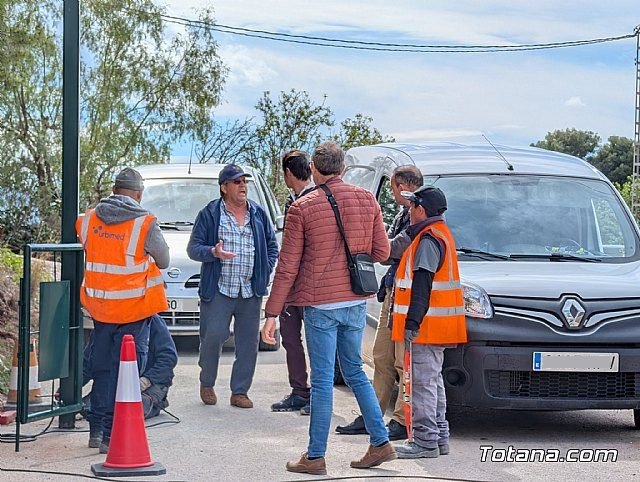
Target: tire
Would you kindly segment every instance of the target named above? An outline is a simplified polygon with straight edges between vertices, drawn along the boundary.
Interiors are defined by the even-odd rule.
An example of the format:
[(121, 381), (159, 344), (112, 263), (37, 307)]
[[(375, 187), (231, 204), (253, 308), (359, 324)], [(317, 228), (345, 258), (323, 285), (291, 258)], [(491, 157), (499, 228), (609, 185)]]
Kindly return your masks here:
[(341, 370), (337, 354), (336, 353), (336, 358), (334, 368), (334, 386), (342, 386), (346, 385)]
[(633, 409), (634, 428), (637, 430), (640, 429), (640, 409)]
[(258, 346), (259, 351), (276, 351), (280, 349), (281, 345), (281, 339), (280, 330), (278, 329), (277, 328), (275, 332), (276, 344), (272, 345), (263, 342), (261, 338), (260, 337), (259, 344), (259, 348)]

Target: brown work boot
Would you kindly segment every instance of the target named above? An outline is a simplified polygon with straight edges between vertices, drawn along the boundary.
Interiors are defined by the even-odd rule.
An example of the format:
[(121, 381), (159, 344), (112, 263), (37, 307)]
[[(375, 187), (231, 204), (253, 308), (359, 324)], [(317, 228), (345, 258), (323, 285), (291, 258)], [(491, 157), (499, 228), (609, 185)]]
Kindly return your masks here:
[(292, 461), (287, 462), (286, 467), (287, 471), (298, 473), (306, 473), (314, 475), (326, 475), (326, 469), (325, 458), (323, 457), (312, 460), (307, 459), (307, 452), (304, 452), (298, 462)]
[(237, 407), (242, 408), (253, 408), (253, 403), (246, 394), (233, 394), (230, 399), (230, 404)]
[(387, 442), (386, 444), (380, 447), (375, 447), (370, 445), (365, 455), (360, 460), (352, 461), (350, 465), (352, 468), (365, 469), (377, 466), (383, 463), (396, 459), (397, 455), (393, 446)]
[(200, 395), (202, 402), (206, 405), (215, 405), (217, 402), (217, 397), (213, 387), (209, 387), (201, 386), (200, 389)]

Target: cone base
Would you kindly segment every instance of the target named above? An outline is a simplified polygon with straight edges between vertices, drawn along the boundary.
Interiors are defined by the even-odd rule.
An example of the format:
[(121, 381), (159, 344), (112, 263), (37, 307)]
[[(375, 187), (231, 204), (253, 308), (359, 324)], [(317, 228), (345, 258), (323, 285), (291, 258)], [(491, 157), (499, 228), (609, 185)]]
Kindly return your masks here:
[(122, 477), (153, 476), (166, 474), (166, 469), (161, 463), (155, 463), (151, 466), (138, 468), (113, 468), (105, 467), (103, 463), (93, 464), (92, 463), (91, 468), (92, 473), (97, 476)]

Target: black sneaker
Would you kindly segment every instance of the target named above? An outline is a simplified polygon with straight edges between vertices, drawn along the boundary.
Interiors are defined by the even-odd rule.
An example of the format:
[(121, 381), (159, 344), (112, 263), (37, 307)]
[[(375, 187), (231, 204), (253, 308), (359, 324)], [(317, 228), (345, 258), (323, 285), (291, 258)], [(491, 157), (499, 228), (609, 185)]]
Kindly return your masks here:
[(347, 425), (341, 426), (337, 426), (335, 430), (337, 433), (347, 435), (355, 435), (366, 434), (368, 433), (365, 426), (363, 416), (358, 416), (353, 422)]
[(309, 404), (309, 399), (295, 394), (291, 393), (282, 400), (271, 405), (271, 410), (275, 412), (285, 412), (296, 411), (302, 409), (305, 405)]
[(88, 444), (88, 448), (99, 448), (103, 438), (103, 433), (101, 428), (91, 427), (90, 425), (90, 432)]
[(109, 447), (110, 439), (103, 436), (102, 440), (99, 447), (99, 453), (102, 454), (107, 454), (109, 449)]
[(389, 440), (394, 441), (407, 439), (407, 433), (406, 426), (401, 424), (395, 420), (391, 419), (388, 425), (388, 432)]
[(306, 405), (300, 409), (300, 413), (301, 415), (310, 416), (311, 408), (310, 409), (310, 404), (308, 401)]

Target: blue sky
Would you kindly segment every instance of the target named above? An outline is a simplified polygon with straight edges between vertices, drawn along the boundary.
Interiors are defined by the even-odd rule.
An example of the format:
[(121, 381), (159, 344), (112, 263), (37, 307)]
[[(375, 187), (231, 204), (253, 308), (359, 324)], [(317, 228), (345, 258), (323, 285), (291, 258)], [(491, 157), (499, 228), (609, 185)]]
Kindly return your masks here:
[[(266, 89), (275, 95), (282, 90), (305, 90), (319, 103), (325, 94), (338, 122), (359, 112), (373, 117), (375, 127), (401, 141), (453, 140), (463, 142), (483, 142), (482, 133), (495, 143), (524, 146), (544, 137), (547, 131), (571, 127), (598, 132), (603, 140), (612, 135), (633, 137), (634, 121), (636, 40), (631, 39), (591, 46), (529, 52), (460, 54), (381, 53), (296, 45), (218, 33), (221, 56), (230, 70), (221, 105), (213, 112), (219, 120), (256, 116), (254, 105)], [(220, 24), (298, 34), (393, 43), (496, 44), (547, 43), (630, 34), (640, 22), (639, 0), (559, 2), (555, 0), (521, 1), (439, 1), (327, 0), (321, 1), (228, 0), (216, 2), (201, 0), (156, 0), (167, 7), (168, 14), (194, 18), (199, 7), (212, 6)], [(176, 147), (173, 154), (175, 161), (189, 156), (189, 146)]]

